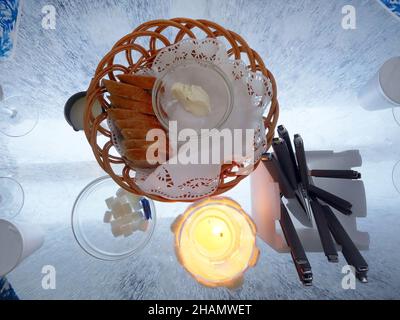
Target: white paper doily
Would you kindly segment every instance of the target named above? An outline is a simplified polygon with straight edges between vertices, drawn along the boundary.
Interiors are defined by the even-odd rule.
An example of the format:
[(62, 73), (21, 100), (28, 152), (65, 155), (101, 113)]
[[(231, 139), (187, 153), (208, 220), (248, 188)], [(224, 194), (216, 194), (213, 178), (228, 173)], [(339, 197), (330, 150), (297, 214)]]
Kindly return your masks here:
[[(253, 145), (254, 151), (254, 159), (245, 159), (241, 155), (231, 154), (229, 158), (244, 166), (243, 174), (249, 173), (247, 164), (258, 161), (262, 153), (266, 151), (266, 135), (262, 116), (270, 102), (273, 94), (271, 80), (261, 73), (251, 72), (243, 61), (229, 59), (225, 45), (217, 39), (207, 38), (203, 40), (187, 39), (161, 50), (155, 59), (151, 69), (142, 70), (142, 74), (150, 74), (159, 78), (175, 64), (189, 59), (204, 62), (212, 63), (219, 67), (226, 75), (232, 85), (234, 96), (233, 108), (229, 117), (221, 129), (225, 128), (232, 129), (255, 129)], [(214, 193), (218, 187), (221, 168), (220, 164), (205, 165), (201, 164), (173, 164), (177, 154), (167, 162), (152, 170), (136, 170), (135, 182), (145, 193), (157, 195), (173, 200), (195, 200)], [(178, 152), (185, 152), (185, 145), (181, 145)], [(243, 136), (243, 150), (245, 150), (245, 141)], [(226, 161), (225, 157), (222, 162)]]

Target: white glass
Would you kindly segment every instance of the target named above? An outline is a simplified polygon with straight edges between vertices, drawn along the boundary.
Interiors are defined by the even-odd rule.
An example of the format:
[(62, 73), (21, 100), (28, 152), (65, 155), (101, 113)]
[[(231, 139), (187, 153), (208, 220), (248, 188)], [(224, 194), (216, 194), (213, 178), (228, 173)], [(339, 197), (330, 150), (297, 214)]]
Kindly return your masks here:
[(31, 100), (25, 97), (21, 96), (13, 96), (0, 101), (0, 132), (7, 136), (12, 137), (18, 137), (25, 136), (33, 130), (37, 124), (38, 120), (38, 110), (34, 104)]

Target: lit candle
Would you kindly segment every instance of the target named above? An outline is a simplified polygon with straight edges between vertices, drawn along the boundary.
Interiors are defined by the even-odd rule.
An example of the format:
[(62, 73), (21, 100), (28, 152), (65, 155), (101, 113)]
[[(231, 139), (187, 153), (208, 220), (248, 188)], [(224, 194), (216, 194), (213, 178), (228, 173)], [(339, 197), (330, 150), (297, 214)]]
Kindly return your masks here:
[(199, 201), (191, 205), (173, 224), (172, 229), (175, 234), (175, 243), (178, 260), (196, 280), (206, 286), (215, 287), (219, 286), (236, 287), (242, 283), (244, 272), (250, 267), (255, 266), (260, 252), (256, 246), (256, 228), (250, 217), (244, 211), (239, 204), (230, 198), (222, 197), (214, 197)]

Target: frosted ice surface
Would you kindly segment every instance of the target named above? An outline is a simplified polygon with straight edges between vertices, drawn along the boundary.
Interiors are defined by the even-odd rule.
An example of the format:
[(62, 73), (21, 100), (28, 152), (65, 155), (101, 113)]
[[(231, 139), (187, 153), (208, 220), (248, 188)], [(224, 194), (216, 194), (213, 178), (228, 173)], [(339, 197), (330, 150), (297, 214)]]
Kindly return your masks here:
[[(48, 3), (41, 1), (25, 1), (14, 60), (0, 64), (0, 82), (6, 95), (29, 95), (41, 104), (39, 124), (31, 134), (21, 138), (10, 139), (0, 135), (0, 175), (11, 175), (21, 182), (26, 192), (26, 202), (20, 218), (45, 224), (47, 240), (43, 247), (9, 276), (10, 281), (21, 298), (131, 298), (193, 298), (197, 299), (266, 298), (359, 298), (399, 298), (400, 276), (400, 241), (398, 212), (400, 196), (392, 185), (392, 168), (400, 159), (400, 127), (394, 122), (391, 110), (367, 112), (357, 104), (356, 91), (372, 76), (384, 61), (400, 52), (400, 24), (375, 1), (352, 0), (357, 12), (357, 30), (341, 29), (341, 9), (348, 1), (299, 0), (277, 5), (275, 1), (226, 1), (214, 0), (190, 2), (181, 0), (129, 1), (76, 0), (67, 2), (56, 0), (57, 22), (55, 31), (41, 28), (41, 6)], [(187, 204), (156, 203), (158, 222), (151, 245), (136, 257), (121, 262), (105, 263), (87, 256), (76, 244), (70, 226), (70, 216), (73, 202), (85, 184), (102, 175), (83, 134), (74, 132), (63, 119), (63, 103), (74, 93), (86, 89), (100, 59), (118, 39), (143, 22), (151, 19), (184, 16), (213, 20), (241, 34), (264, 59), (277, 81), (281, 106), (280, 123), (284, 123), (291, 133), (301, 133), (308, 150), (325, 149), (339, 151), (359, 148), (365, 162), (361, 170), (368, 198), (368, 217), (359, 221), (360, 229), (370, 232), (371, 248), (365, 255), (371, 267), (369, 285), (358, 284), (357, 289), (345, 291), (341, 288), (343, 257), (338, 265), (328, 264), (323, 254), (310, 254), (315, 278), (315, 286), (306, 290), (300, 284), (289, 255), (279, 255), (260, 242), (261, 256), (259, 264), (247, 273), (243, 288), (233, 292), (223, 289), (210, 290), (200, 286), (177, 263), (173, 250), (172, 236), (169, 226), (175, 216), (183, 212)], [(41, 268), (47, 264), (55, 265), (57, 272), (57, 290), (43, 290), (41, 286)], [(250, 212), (249, 180), (247, 179), (228, 194)]]

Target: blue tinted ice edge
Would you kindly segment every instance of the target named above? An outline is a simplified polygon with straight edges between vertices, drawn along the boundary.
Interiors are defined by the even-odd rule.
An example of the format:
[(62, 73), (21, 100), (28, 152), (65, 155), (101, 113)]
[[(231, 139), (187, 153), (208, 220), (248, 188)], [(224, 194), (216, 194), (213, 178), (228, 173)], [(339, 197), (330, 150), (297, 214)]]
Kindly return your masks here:
[(0, 277), (0, 300), (18, 300), (18, 298), (13, 289), (6, 279), (5, 277)]
[(0, 0), (0, 60), (5, 59), (11, 56), (15, 43), (16, 36), (17, 30), (17, 23), (21, 0)]
[(392, 13), (399, 18), (400, 18), (400, 0), (377, 0)]

